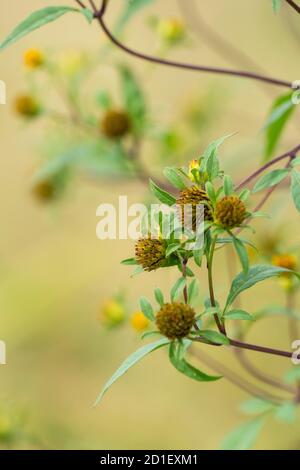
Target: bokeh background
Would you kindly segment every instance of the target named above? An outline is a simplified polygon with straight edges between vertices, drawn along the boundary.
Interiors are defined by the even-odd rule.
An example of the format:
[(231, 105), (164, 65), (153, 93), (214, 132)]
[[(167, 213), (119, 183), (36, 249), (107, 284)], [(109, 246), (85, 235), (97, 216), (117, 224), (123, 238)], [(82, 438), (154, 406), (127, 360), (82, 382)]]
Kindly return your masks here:
[[(0, 182), (1, 243), (0, 248), (0, 338), (7, 343), (7, 365), (1, 366), (0, 429), (13, 424), (19, 436), (11, 444), (13, 448), (138, 449), (215, 449), (230, 430), (245, 419), (236, 406), (248, 396), (224, 380), (210, 384), (199, 384), (180, 375), (170, 366), (164, 352), (160, 351), (145, 359), (113, 387), (96, 410), (92, 405), (103, 384), (124, 358), (141, 345), (138, 336), (129, 326), (108, 332), (97, 318), (103, 302), (121, 289), (125, 289), (129, 312), (136, 310), (138, 295), (152, 296), (154, 287), (160, 286), (166, 293), (177, 277), (175, 269), (130, 278), (132, 268), (119, 265), (122, 259), (132, 256), (134, 241), (99, 241), (96, 237), (96, 208), (102, 202), (116, 203), (118, 194), (127, 194), (132, 202), (143, 201), (146, 188), (137, 181), (112, 181), (108, 178), (92, 184), (78, 178), (60, 204), (46, 208), (36, 203), (30, 192), (30, 178), (37, 165), (41, 143), (45, 137), (45, 123), (26, 125), (13, 113), (14, 96), (24, 89), (23, 52), (31, 47), (57, 51), (95, 51), (106, 40), (95, 24), (90, 28), (79, 16), (70, 14), (23, 39), (0, 54), (0, 79), (7, 83), (7, 105), (0, 108), (1, 161)], [(238, 134), (222, 149), (222, 163), (227, 172), (233, 172), (236, 182), (258, 165), (261, 159), (263, 140), (261, 129), (271, 102), (282, 90), (269, 87), (266, 93), (254, 82), (154, 67), (149, 75), (149, 67), (116, 51), (115, 58), (127, 61), (133, 67), (146, 92), (154, 117), (165, 123), (184, 118), (184, 110), (210, 92), (216, 104), (212, 121), (204, 133), (199, 134), (199, 154), (213, 138), (233, 132)], [(271, 75), (284, 79), (299, 79), (298, 48), (294, 30), (298, 25), (291, 11), (284, 7), (280, 15), (272, 14), (270, 0), (243, 2), (235, 0), (198, 1), (207, 22), (250, 56)], [(153, 13), (162, 17), (182, 17), (175, 0), (159, 0), (134, 18), (127, 29), (126, 42), (142, 50), (156, 52), (152, 34), (144, 20)], [(198, 63), (225, 66), (235, 65), (226, 55), (222, 57), (212, 49), (209, 39), (191, 33), (189, 46), (173, 50), (171, 57)], [(300, 427), (271, 422), (265, 427), (256, 447), (262, 449), (299, 448)], [(285, 320), (278, 317), (265, 320), (251, 331), (249, 340), (284, 349), (290, 347)], [(2, 38), (31, 11), (54, 3), (50, 1), (29, 0), (15, 4), (8, 0), (1, 0), (0, 32)], [(283, 216), (289, 243), (298, 243), (299, 216), (289, 202), (285, 192), (281, 190), (268, 206), (277, 221)], [(250, 311), (264, 307), (269, 300), (282, 302), (283, 296), (275, 281), (269, 281), (242, 296)], [(280, 374), (291, 366), (285, 360), (252, 353), (251, 357), (260, 367)], [(224, 260), (220, 254), (216, 280), (218, 296), (226, 295), (229, 283)], [(284, 151), (297, 144), (299, 134), (296, 118), (280, 143)], [(152, 149), (146, 145), (142, 157), (146, 165), (158, 174), (160, 169)], [(114, 84), (113, 72), (99, 64), (98, 85)], [(208, 351), (227, 365), (238, 367), (228, 352), (223, 349)], [(114, 0), (110, 8), (109, 22), (117, 16), (121, 1)], [(256, 221), (258, 236), (264, 237), (267, 221)], [(205, 296), (206, 284), (204, 274), (199, 271), (202, 295)]]

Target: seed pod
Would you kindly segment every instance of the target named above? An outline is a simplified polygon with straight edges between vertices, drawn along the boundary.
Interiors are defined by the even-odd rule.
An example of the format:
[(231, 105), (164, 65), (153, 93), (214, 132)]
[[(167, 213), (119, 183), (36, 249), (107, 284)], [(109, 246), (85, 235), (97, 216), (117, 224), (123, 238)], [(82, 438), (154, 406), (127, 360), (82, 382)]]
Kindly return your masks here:
[(151, 271), (163, 266), (165, 261), (166, 243), (162, 240), (149, 238), (142, 238), (137, 241), (135, 248), (135, 254), (138, 264), (142, 266), (145, 271)]
[(123, 111), (113, 110), (108, 110), (104, 116), (101, 122), (101, 128), (103, 135), (110, 139), (118, 139), (124, 137), (130, 130), (131, 125), (129, 117), (127, 113)]
[(217, 203), (215, 213), (215, 221), (225, 228), (229, 228), (230, 229), (238, 226), (242, 224), (245, 219), (247, 215), (246, 208), (243, 202), (242, 202), (237, 195), (225, 196)]
[[(195, 231), (203, 215), (205, 221), (213, 220), (213, 216), (212, 209), (210, 204), (210, 200), (205, 190), (202, 189), (196, 186), (192, 186), (181, 191), (180, 195), (176, 202), (178, 206), (179, 214), (182, 224), (186, 228), (191, 229)], [(203, 213), (203, 209), (201, 212), (201, 205), (205, 206), (204, 207), (204, 214)]]
[(165, 336), (170, 339), (180, 339), (186, 337), (190, 332), (195, 322), (195, 312), (193, 308), (188, 305), (181, 303), (175, 303), (170, 303), (164, 304), (156, 316), (156, 324), (160, 332)]

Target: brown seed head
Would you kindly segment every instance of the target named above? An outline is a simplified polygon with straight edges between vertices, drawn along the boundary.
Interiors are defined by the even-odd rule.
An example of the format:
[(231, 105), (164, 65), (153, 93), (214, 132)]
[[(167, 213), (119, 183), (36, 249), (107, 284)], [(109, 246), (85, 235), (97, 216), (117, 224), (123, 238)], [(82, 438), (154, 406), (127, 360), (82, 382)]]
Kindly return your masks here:
[(163, 266), (165, 259), (166, 246), (163, 240), (149, 238), (142, 238), (138, 240), (135, 246), (135, 256), (138, 264), (142, 266), (145, 271), (151, 271)]
[(170, 339), (178, 339), (186, 337), (190, 332), (195, 322), (195, 312), (193, 308), (188, 305), (181, 303), (175, 303), (170, 303), (164, 304), (156, 316), (156, 324), (160, 332), (165, 336)]
[(246, 208), (243, 202), (236, 195), (232, 195), (223, 197), (216, 205), (215, 216), (216, 222), (226, 228), (230, 229), (238, 226), (242, 224), (246, 217)]
[(123, 111), (113, 110), (108, 110), (104, 116), (101, 122), (101, 128), (102, 132), (107, 138), (112, 139), (116, 139), (124, 137), (129, 131), (131, 126), (129, 117), (127, 113)]

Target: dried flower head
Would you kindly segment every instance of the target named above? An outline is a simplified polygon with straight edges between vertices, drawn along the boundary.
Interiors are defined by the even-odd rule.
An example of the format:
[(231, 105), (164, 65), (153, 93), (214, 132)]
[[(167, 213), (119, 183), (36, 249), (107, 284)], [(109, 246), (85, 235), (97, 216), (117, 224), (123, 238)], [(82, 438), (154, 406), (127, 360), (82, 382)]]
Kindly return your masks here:
[(21, 95), (16, 98), (15, 103), (15, 109), (17, 113), (25, 117), (30, 118), (36, 117), (40, 112), (41, 110), (39, 103), (32, 96), (28, 95)]
[(215, 211), (215, 218), (216, 222), (226, 228), (230, 229), (238, 226), (242, 224), (245, 219), (247, 215), (245, 204), (235, 194), (230, 196), (225, 196), (217, 203)]
[(50, 179), (46, 179), (36, 183), (33, 187), (32, 190), (34, 197), (39, 201), (45, 203), (53, 201), (56, 198), (57, 194), (57, 188), (53, 181)]
[(163, 240), (151, 238), (149, 237), (147, 238), (142, 238), (137, 241), (135, 248), (135, 256), (138, 264), (142, 266), (145, 271), (151, 271), (163, 266), (165, 261), (166, 244)]
[(36, 68), (41, 67), (44, 63), (44, 56), (42, 52), (38, 49), (36, 49), (32, 48), (32, 49), (27, 50), (24, 55), (24, 64), (29, 68), (35, 69)]
[(200, 210), (202, 205), (204, 206), (204, 220), (213, 220), (213, 215), (210, 200), (205, 190), (202, 189), (196, 186), (192, 186), (181, 191), (180, 195), (176, 202), (179, 207), (179, 212), (180, 218), (184, 227), (191, 229), (195, 231), (197, 228), (197, 223), (202, 222), (203, 211)]
[(131, 317), (130, 322), (133, 329), (138, 332), (142, 332), (146, 330), (149, 326), (150, 322), (149, 321), (141, 311), (136, 311)]
[(170, 303), (164, 304), (156, 316), (156, 324), (160, 332), (165, 336), (170, 339), (178, 339), (186, 337), (190, 332), (195, 322), (195, 312), (193, 308), (183, 303)]
[(117, 110), (110, 110), (105, 113), (103, 120), (101, 122), (101, 126), (102, 132), (107, 138), (112, 139), (116, 139), (124, 137), (130, 130), (131, 125), (129, 116), (126, 112)]

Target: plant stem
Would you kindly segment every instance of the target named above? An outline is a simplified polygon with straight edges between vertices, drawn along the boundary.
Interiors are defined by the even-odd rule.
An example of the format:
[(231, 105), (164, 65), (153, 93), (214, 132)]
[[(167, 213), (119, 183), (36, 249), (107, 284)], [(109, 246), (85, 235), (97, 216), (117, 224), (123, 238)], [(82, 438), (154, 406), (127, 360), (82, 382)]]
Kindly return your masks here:
[[(189, 259), (185, 258), (182, 261), (182, 274), (185, 279), (186, 279), (187, 275), (186, 273), (187, 269), (186, 270), (187, 266), (188, 260)], [(189, 303), (188, 302), (188, 294), (187, 285), (186, 283), (183, 290), (184, 300), (185, 304)]]
[(261, 167), (245, 179), (237, 186), (235, 187), (235, 191), (237, 191), (245, 186), (260, 175), (262, 173), (269, 168), (275, 164), (289, 157), (294, 158), (299, 151), (300, 149), (300, 144), (296, 146), (296, 147), (281, 155), (268, 162)]
[(75, 1), (81, 8), (85, 9), (86, 7), (85, 6), (81, 0), (75, 0)]
[(299, 15), (300, 13), (300, 6), (299, 6), (292, 0), (285, 0)]
[[(207, 258), (208, 283), (209, 285), (210, 302), (212, 307), (216, 307), (216, 303), (215, 298), (213, 284), (213, 277), (212, 272), (213, 260), (215, 248), (217, 241), (217, 236), (215, 236), (211, 242), (210, 251)], [(221, 333), (226, 335), (226, 330), (224, 324), (221, 322), (217, 313), (214, 314), (214, 319), (218, 328)]]
[(187, 70), (210, 73), (240, 77), (241, 78), (246, 78), (263, 82), (273, 85), (289, 88), (292, 88), (292, 82), (284, 80), (277, 79), (263, 75), (249, 72), (216, 67), (211, 67), (167, 60), (157, 57), (145, 54), (135, 50), (125, 45), (116, 38), (109, 29), (103, 19), (106, 8), (105, 7), (106, 2), (104, 0), (100, 12), (97, 12), (96, 17), (102, 29), (106, 35), (111, 41), (113, 43), (124, 52), (132, 56), (145, 61), (171, 67), (179, 68)]

